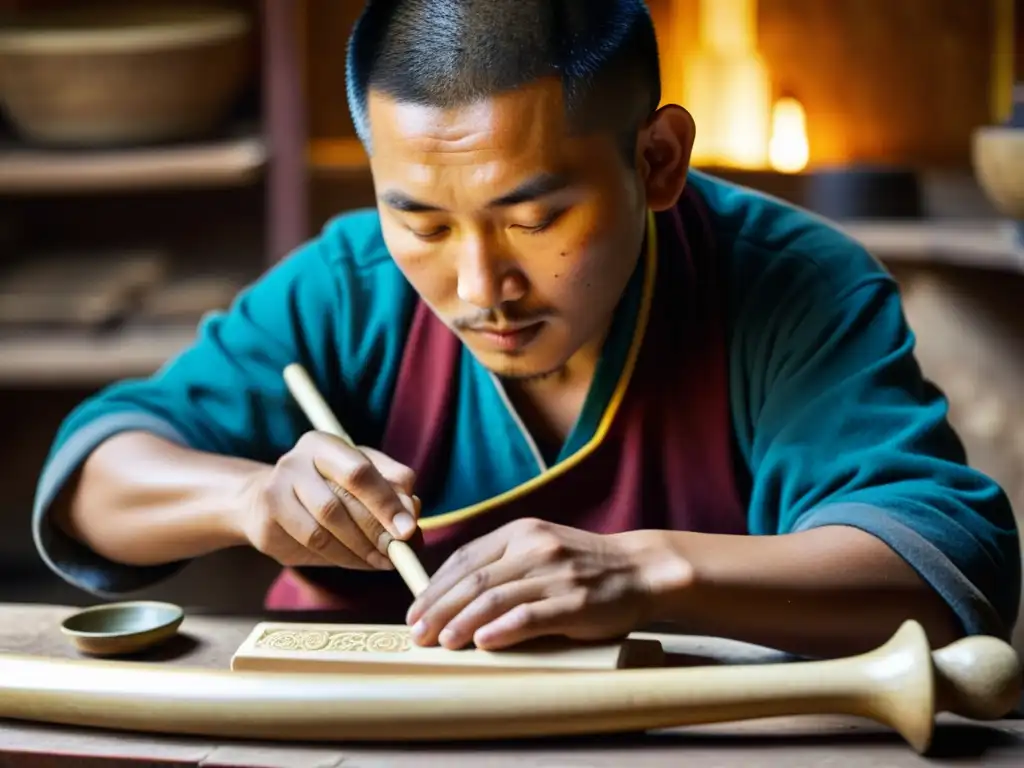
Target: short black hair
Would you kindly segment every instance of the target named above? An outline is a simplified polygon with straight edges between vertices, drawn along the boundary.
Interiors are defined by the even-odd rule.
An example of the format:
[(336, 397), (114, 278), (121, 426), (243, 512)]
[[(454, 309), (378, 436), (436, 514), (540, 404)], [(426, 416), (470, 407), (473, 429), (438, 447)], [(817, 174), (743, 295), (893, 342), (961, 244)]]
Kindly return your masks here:
[(658, 50), (653, 22), (643, 0), (368, 0), (352, 31), (347, 52), (347, 98), (357, 134), (370, 151), (367, 94), (373, 88), (401, 102), (448, 108), (462, 106), (551, 76), (561, 79), (570, 125), (582, 132), (610, 131), (618, 135), (631, 161), (638, 128), (660, 104), (661, 92)]

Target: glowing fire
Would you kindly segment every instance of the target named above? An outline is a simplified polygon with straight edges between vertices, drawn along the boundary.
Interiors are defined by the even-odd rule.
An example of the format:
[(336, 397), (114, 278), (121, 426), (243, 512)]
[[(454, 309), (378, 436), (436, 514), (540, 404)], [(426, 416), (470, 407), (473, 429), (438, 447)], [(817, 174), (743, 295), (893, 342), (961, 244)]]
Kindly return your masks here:
[(771, 137), (768, 145), (769, 161), (774, 170), (785, 173), (798, 173), (806, 168), (809, 158), (809, 149), (805, 110), (800, 102), (792, 98), (783, 98), (776, 102), (772, 110)]
[(767, 68), (757, 49), (757, 0), (700, 0), (699, 47), (685, 63), (685, 103), (697, 122), (697, 132), (693, 150), (693, 164), (758, 169), (766, 166), (771, 104), (771, 88)]
[(684, 74), (685, 104), (696, 120), (697, 131), (692, 158), (694, 165), (751, 169), (771, 168), (781, 173), (798, 173), (808, 165), (809, 149), (805, 110), (800, 102), (791, 98), (782, 98), (773, 105), (771, 78), (757, 45), (758, 0), (700, 0), (699, 44), (696, 50), (686, 58)]

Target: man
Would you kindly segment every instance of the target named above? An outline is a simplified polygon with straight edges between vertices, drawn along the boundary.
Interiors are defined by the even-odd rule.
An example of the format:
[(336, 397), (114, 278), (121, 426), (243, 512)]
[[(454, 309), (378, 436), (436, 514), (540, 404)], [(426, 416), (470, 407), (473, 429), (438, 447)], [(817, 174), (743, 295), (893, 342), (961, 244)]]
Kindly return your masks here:
[[(113, 596), (154, 584), (192, 559), (229, 546), (250, 545), (287, 567), (267, 600), (271, 607), (393, 608), (424, 644), (499, 648), (542, 634), (603, 639), (655, 622), (820, 657), (855, 652), (882, 643), (906, 618), (920, 620), (937, 646), (969, 632), (1007, 636), (1016, 618), (1021, 573), (1017, 534), (1006, 496), (992, 480), (968, 467), (939, 392), (922, 380), (894, 281), (855, 243), (803, 211), (688, 169), (695, 125), (683, 107), (660, 104), (657, 51), (650, 19), (639, 0), (397, 0), (368, 4), (350, 40), (348, 98), (371, 161), (378, 207), (343, 215), (243, 293), (228, 311), (204, 321), (194, 345), (149, 379), (119, 383), (81, 405), (62, 426), (40, 481), (35, 519), (37, 547), (56, 573), (96, 595)], [(361, 450), (314, 432), (286, 391), (281, 372), (293, 361), (304, 365)], [(384, 555), (391, 536), (414, 540), (433, 580), (414, 602)]]

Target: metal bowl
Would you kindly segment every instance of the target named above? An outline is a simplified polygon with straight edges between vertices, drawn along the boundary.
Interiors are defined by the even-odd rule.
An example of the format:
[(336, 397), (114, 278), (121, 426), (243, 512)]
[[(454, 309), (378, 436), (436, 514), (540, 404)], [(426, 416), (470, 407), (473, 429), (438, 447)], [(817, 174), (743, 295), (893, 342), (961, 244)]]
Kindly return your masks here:
[(61, 630), (83, 653), (99, 656), (124, 655), (138, 652), (164, 642), (177, 634), (178, 629), (184, 618), (183, 608), (173, 604), (155, 601), (133, 601), (95, 606), (79, 611), (65, 619), (61, 625)]

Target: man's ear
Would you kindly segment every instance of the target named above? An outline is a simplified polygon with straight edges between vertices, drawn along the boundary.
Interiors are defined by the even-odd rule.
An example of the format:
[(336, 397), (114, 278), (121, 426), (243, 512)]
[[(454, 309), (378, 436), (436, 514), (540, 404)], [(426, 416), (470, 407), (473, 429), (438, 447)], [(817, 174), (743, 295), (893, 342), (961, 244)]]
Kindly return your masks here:
[(640, 133), (639, 144), (640, 161), (648, 208), (655, 211), (665, 210), (674, 206), (685, 187), (695, 135), (695, 123), (689, 112), (679, 105), (671, 104), (661, 107), (654, 113)]

